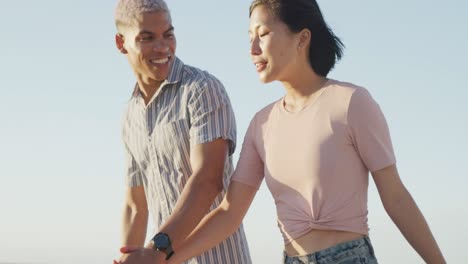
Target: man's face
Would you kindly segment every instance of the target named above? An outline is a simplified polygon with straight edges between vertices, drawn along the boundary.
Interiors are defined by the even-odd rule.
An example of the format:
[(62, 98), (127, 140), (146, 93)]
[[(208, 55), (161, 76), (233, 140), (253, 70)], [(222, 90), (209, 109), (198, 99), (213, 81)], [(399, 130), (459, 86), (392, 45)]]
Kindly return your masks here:
[(122, 30), (122, 34), (117, 34), (116, 39), (117, 46), (122, 53), (126, 54), (129, 62), (138, 79), (142, 80), (148, 83), (160, 83), (168, 78), (170, 66), (174, 59), (176, 46), (176, 41), (174, 33), (174, 29), (171, 22), (170, 14), (164, 11), (150, 12), (141, 14), (138, 18), (135, 24)]

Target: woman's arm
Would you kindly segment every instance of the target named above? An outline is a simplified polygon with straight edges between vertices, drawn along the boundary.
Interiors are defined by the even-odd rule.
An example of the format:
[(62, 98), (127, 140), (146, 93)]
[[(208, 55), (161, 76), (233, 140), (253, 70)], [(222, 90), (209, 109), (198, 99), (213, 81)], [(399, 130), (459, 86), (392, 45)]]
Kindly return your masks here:
[(446, 262), (436, 242), (424, 217), (411, 196), (401, 181), (395, 164), (386, 168), (373, 172), (372, 173), (377, 188), (384, 207), (387, 213), (403, 235), (410, 244), (425, 261), (427, 263), (441, 264)]
[(255, 187), (234, 181), (232, 181), (222, 202), (217, 208), (203, 218), (199, 224), (189, 236), (182, 242), (178, 248), (174, 248), (174, 254), (167, 262), (171, 264), (181, 263), (190, 258), (199, 255), (205, 251), (217, 245), (235, 232), (240, 225), (257, 191)]

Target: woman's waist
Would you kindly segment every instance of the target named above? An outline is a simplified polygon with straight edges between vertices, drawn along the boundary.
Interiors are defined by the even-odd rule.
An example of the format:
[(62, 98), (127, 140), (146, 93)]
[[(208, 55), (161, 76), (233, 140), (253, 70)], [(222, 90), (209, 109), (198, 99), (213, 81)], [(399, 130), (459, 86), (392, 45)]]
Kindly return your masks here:
[(313, 229), (307, 233), (293, 240), (289, 243), (285, 245), (285, 253), (289, 256), (298, 256), (310, 254), (319, 251), (336, 245), (341, 243), (353, 240), (359, 239), (365, 236), (364, 234), (346, 231), (330, 230), (323, 230)]

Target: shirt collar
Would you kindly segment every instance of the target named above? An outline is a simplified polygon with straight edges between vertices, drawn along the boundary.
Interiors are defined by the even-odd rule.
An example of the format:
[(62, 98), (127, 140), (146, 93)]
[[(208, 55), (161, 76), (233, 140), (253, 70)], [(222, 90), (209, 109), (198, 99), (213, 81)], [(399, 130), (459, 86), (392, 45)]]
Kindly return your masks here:
[(175, 83), (179, 82), (182, 78), (183, 69), (184, 63), (176, 56), (175, 56), (169, 72), (168, 79), (167, 77), (166, 83), (172, 84)]
[[(182, 78), (183, 72), (184, 63), (176, 56), (174, 56), (174, 60), (171, 65), (170, 68), (168, 76), (166, 80), (166, 81), (161, 84), (161, 88), (167, 84), (174, 84), (180, 82)], [(140, 92), (138, 83), (136, 83), (132, 95), (132, 97), (136, 97), (140, 95)]]

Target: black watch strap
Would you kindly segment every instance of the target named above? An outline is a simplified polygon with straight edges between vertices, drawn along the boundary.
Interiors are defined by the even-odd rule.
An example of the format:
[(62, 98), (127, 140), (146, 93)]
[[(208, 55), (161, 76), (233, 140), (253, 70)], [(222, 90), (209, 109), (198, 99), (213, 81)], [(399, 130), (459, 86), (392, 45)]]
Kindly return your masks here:
[(172, 251), (172, 245), (170, 248), (170, 252), (166, 252), (166, 256), (165, 260), (169, 260), (172, 256), (174, 253), (173, 249)]

